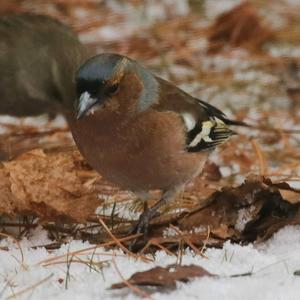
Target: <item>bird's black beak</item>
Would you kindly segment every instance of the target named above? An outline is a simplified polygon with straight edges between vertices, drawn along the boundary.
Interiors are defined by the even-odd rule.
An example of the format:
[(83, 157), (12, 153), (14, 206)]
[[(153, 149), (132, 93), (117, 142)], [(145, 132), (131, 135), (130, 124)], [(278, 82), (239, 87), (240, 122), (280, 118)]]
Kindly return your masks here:
[(81, 94), (78, 102), (77, 113), (77, 119), (79, 119), (85, 115), (87, 111), (93, 107), (98, 101), (98, 99), (91, 96), (88, 92), (85, 92)]

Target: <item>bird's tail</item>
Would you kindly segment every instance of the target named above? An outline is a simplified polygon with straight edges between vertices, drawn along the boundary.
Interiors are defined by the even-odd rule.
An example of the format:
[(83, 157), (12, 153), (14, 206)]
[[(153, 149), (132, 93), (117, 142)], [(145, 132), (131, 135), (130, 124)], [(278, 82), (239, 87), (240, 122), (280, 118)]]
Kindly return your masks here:
[(225, 117), (223, 117), (222, 120), (226, 125), (239, 126), (248, 127), (252, 127), (252, 125), (246, 123), (246, 122), (235, 120), (228, 119)]
[(221, 111), (217, 108), (199, 99), (195, 98), (199, 103), (207, 112), (210, 116), (215, 117), (216, 117), (221, 120), (227, 125), (239, 126), (250, 127), (254, 127), (242, 121), (240, 121), (228, 119), (226, 115)]

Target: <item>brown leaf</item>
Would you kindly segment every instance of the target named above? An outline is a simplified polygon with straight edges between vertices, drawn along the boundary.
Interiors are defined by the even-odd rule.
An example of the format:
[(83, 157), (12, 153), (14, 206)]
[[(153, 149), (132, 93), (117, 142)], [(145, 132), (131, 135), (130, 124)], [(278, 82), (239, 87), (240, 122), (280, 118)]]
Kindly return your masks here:
[(300, 192), (295, 191), (291, 190), (279, 189), (281, 190), (279, 190), (282, 197), (282, 198), (291, 203), (299, 203), (300, 201)]
[[(300, 205), (291, 203), (286, 199), (283, 198), (283, 187), (287, 188), (285, 183), (277, 184), (273, 184), (270, 180), (259, 177), (250, 177), (240, 187), (225, 187), (220, 191), (216, 192), (208, 199), (206, 204), (202, 204), (199, 208), (190, 213), (178, 221), (179, 228), (184, 231), (188, 232), (197, 228), (209, 228), (213, 237), (217, 237), (221, 239), (228, 239), (228, 238), (245, 241), (252, 241), (258, 238), (265, 239), (280, 228), (290, 222), (296, 223), (294, 216), (297, 214)], [(287, 191), (300, 195), (291, 189)]]
[(273, 183), (268, 179), (264, 178), (264, 183), (265, 183), (271, 187), (274, 187), (278, 189), (283, 199), (291, 203), (299, 203), (300, 201), (300, 190), (298, 189), (292, 188), (289, 184), (285, 182)]
[[(79, 163), (82, 159), (78, 151), (54, 154), (45, 154), (42, 150), (38, 149), (26, 153), (19, 156), (15, 160), (3, 163), (3, 167), (0, 171), (0, 188), (1, 194), (0, 199), (0, 212), (10, 215), (14, 213), (31, 213), (37, 215), (42, 218), (51, 220), (63, 217), (68, 219), (83, 222), (90, 216), (101, 203), (93, 186), (86, 183), (88, 179), (80, 177), (79, 172), (83, 165)], [(91, 171), (95, 178), (99, 177), (95, 172)]]
[[(176, 288), (176, 281), (187, 282), (193, 278), (207, 276), (214, 276), (201, 267), (194, 265), (185, 266), (175, 265), (170, 265), (164, 268), (162, 267), (156, 267), (147, 271), (142, 272), (138, 272), (131, 276), (128, 280), (129, 283), (133, 285), (144, 286), (152, 286), (168, 288)], [(120, 283), (116, 283), (111, 286), (112, 289), (119, 289), (127, 286), (122, 282)]]
[(14, 205), (15, 199), (12, 194), (11, 192), (9, 178), (9, 172), (1, 167), (0, 172), (0, 212), (5, 213), (8, 215), (13, 215), (14, 213)]
[(268, 29), (261, 19), (255, 6), (249, 2), (245, 2), (224, 13), (219, 16), (209, 30), (209, 53), (216, 53), (223, 49), (224, 46), (229, 45), (232, 47), (246, 47), (252, 50), (261, 50), (262, 45), (271, 38), (272, 34), (271, 30)]

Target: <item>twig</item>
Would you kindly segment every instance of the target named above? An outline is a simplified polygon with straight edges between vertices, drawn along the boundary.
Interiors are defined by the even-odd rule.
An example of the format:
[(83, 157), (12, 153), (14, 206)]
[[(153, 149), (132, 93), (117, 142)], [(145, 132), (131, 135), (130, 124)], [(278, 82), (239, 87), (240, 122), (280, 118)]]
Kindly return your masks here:
[(202, 257), (207, 258), (191, 241), (181, 230), (171, 224), (170, 223), (170, 227), (176, 231), (177, 233), (182, 239), (195, 253), (196, 254), (200, 255)]
[(146, 257), (141, 255), (137, 255), (134, 253), (128, 250), (112, 233), (104, 222), (100, 217), (99, 220), (99, 221), (104, 228), (108, 234), (115, 242), (127, 255), (132, 256), (137, 259), (141, 258), (142, 260), (147, 262), (151, 262), (152, 260)]
[(206, 248), (206, 246), (208, 242), (210, 235), (211, 230), (210, 232), (210, 226), (208, 226), (207, 229), (207, 236), (200, 251), (203, 255), (204, 255), (203, 253)]
[(19, 250), (20, 250), (21, 256), (21, 263), (24, 264), (24, 256), (23, 251), (19, 242), (16, 238), (11, 235), (3, 233), (0, 233), (0, 236), (3, 236), (7, 238), (11, 238), (15, 241), (17, 245)]
[(13, 294), (14, 295), (9, 296), (6, 298), (4, 299), (6, 300), (15, 299), (19, 296), (33, 289), (35, 289), (35, 288), (49, 280), (49, 279), (53, 277), (54, 274), (53, 273), (51, 274), (45, 278), (39, 281), (33, 285), (30, 286), (18, 292)]
[(262, 152), (258, 144), (255, 139), (251, 139), (251, 143), (256, 154), (258, 158), (259, 162), (260, 169), (260, 173), (263, 177), (267, 172), (267, 169), (265, 160)]
[[(116, 244), (116, 242), (114, 241), (110, 241), (105, 243), (89, 247), (79, 250), (74, 251), (69, 253), (69, 255), (87, 254), (85, 252), (94, 251), (95, 248), (106, 247), (111, 246)], [(64, 254), (62, 255), (61, 255), (44, 260), (37, 263), (37, 265), (46, 264), (50, 262), (55, 261), (59, 259), (63, 258), (68, 254)], [(129, 236), (119, 239), (119, 242), (123, 242), (135, 239), (136, 237), (140, 236), (140, 234), (137, 234)]]
[(249, 125), (249, 128), (261, 131), (272, 132), (276, 133), (293, 134), (300, 134), (300, 130), (290, 129), (276, 128), (272, 128), (265, 126), (263, 126)]
[[(72, 259), (72, 263), (84, 264), (88, 266), (97, 265), (97, 264), (90, 261), (85, 261), (81, 259), (80, 258), (75, 256), (78, 259)], [(64, 260), (62, 261), (58, 261), (42, 265), (45, 267), (56, 265), (63, 264), (67, 264), (70, 262), (68, 261)], [(99, 264), (102, 263), (106, 263), (110, 261), (108, 260), (104, 261), (99, 263)]]
[(144, 246), (140, 252), (140, 254), (144, 254), (147, 249), (151, 246), (152, 246), (152, 245), (157, 247), (164, 251), (168, 254), (172, 256), (175, 255), (176, 257), (176, 254), (172, 252), (165, 247), (163, 246), (158, 242), (157, 243), (157, 239), (153, 239), (149, 240), (145, 246)]
[(67, 270), (66, 274), (65, 287), (66, 291), (68, 289), (68, 285), (70, 277), (70, 270), (71, 264), (74, 256), (73, 254), (69, 260), (69, 253), (71, 242), (70, 242), (68, 246), (67, 259), (66, 257)]

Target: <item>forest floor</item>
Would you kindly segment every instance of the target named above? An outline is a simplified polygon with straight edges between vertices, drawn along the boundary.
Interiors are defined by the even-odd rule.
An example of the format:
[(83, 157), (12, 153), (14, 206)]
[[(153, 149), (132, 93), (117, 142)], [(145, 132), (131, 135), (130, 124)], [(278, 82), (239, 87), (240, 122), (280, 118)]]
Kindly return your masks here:
[[(129, 229), (138, 218), (143, 206), (131, 193), (112, 186), (86, 164), (75, 147), (65, 121), (59, 116), (49, 121), (46, 117), (18, 119), (4, 116), (0, 117), (0, 156), (3, 161), (0, 170), (0, 238), (0, 299), (138, 299), (142, 297), (153, 299), (237, 299), (299, 299), (300, 289), (300, 151), (300, 3), (296, 0), (267, 1), (257, 0), (242, 4), (238, 0), (174, 1), (113, 1), (80, 0), (30, 1), (14, 0), (0, 7), (0, 13), (17, 12), (33, 12), (49, 14), (72, 26), (82, 40), (95, 54), (107, 51), (121, 53), (134, 58), (157, 74), (171, 81), (193, 95), (218, 107), (231, 117), (251, 124), (252, 128), (235, 128), (238, 134), (213, 152), (202, 175), (189, 185), (181, 197), (169, 205), (153, 222), (149, 238), (137, 253), (129, 252), (128, 245), (136, 237), (127, 235)], [(159, 191), (153, 191), (154, 199)]]

